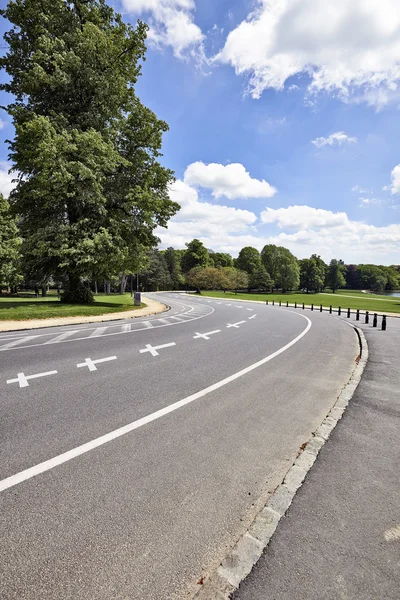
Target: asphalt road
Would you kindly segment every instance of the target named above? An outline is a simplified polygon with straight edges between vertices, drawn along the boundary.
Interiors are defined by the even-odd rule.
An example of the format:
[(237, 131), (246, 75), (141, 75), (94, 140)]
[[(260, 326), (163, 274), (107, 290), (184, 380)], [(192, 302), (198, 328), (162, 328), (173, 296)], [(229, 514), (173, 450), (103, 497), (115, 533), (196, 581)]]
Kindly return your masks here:
[(56, 328), (0, 335), (0, 599), (162, 599), (191, 597), (199, 578), (217, 565), (247, 526), (263, 501), (281, 480), (300, 447), (321, 422), (348, 379), (358, 352), (357, 339), (351, 328), (334, 316), (255, 304), (170, 296), (156, 296), (173, 307), (164, 315), (115, 323)]

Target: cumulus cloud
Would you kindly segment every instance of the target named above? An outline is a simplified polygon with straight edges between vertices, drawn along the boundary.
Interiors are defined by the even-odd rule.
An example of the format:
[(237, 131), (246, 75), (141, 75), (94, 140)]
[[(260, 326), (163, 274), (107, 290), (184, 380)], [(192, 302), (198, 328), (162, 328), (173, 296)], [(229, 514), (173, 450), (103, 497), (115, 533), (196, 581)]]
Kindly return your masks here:
[(311, 142), (318, 148), (320, 148), (329, 145), (329, 146), (338, 145), (340, 146), (346, 143), (357, 143), (357, 138), (349, 136), (343, 132), (336, 132), (325, 138), (320, 136)]
[(150, 27), (149, 36), (149, 41), (158, 46), (171, 46), (176, 57), (181, 58), (188, 52), (202, 54), (202, 44), (204, 36), (201, 30), (194, 22), (194, 18), (193, 13), (195, 9), (195, 4), (194, 0), (123, 0), (123, 5), (126, 11), (129, 13), (147, 16)]
[(371, 198), (361, 197), (359, 198), (360, 202), (360, 206), (366, 208), (364, 207), (369, 206), (375, 204), (379, 204), (382, 202), (381, 200), (376, 198)]
[(356, 186), (353, 186), (352, 191), (357, 193), (364, 194), (373, 194), (373, 190), (371, 189), (365, 189), (358, 185), (354, 185)]
[(266, 181), (252, 178), (243, 165), (239, 163), (234, 163), (226, 165), (215, 163), (206, 164), (202, 162), (195, 162), (188, 166), (184, 175), (184, 180), (188, 185), (201, 187), (207, 189), (212, 190), (212, 194), (216, 199), (224, 196), (229, 199), (246, 198), (268, 198), (274, 196), (277, 190)]
[(400, 164), (393, 169), (391, 174), (392, 182), (390, 187), (389, 188), (391, 192), (392, 195), (400, 195)]
[(11, 182), (14, 176), (8, 172), (11, 167), (10, 163), (4, 161), (0, 161), (0, 192), (7, 198), (12, 190), (15, 186), (15, 183)]
[(0, 120), (0, 130), (4, 129), (6, 127), (7, 123), (7, 122), (1, 119)]
[(309, 90), (311, 94), (323, 91), (333, 92), (345, 101), (362, 101), (380, 108), (395, 97), (400, 75), (400, 14), (398, 0), (315, 0), (257, 0), (257, 8), (228, 35), (225, 45), (214, 60), (232, 65), (238, 74), (250, 75), (250, 89), (254, 98), (259, 98), (266, 88), (282, 90), (290, 77), (306, 73), (311, 79)]
[(279, 228), (286, 229), (312, 229), (327, 228), (347, 225), (348, 218), (345, 212), (335, 213), (327, 210), (314, 208), (307, 206), (301, 206), (295, 205), (287, 208), (272, 209), (267, 207), (260, 215), (261, 222), (270, 224), (275, 223)]

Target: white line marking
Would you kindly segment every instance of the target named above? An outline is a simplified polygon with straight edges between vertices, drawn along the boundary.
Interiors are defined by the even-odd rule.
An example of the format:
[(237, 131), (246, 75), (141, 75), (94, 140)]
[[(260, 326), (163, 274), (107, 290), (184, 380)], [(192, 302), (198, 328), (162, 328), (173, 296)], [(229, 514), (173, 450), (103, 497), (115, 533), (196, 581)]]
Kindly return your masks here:
[(256, 318), (257, 314), (255, 314), (250, 317), (247, 319), (251, 320), (255, 318)]
[(386, 531), (385, 530), (384, 537), (387, 542), (389, 542), (394, 541), (398, 539), (400, 539), (400, 525), (399, 525), (395, 527)]
[(226, 304), (226, 306), (230, 307), (233, 305), (231, 304)]
[(252, 311), (255, 309), (251, 308), (247, 308), (248, 311)]
[(157, 420), (199, 399), (249, 373), (272, 360), (293, 346), (307, 334), (313, 324), (307, 316), (298, 313), (294, 313), (303, 318), (308, 322), (306, 329), (290, 342), (272, 354), (224, 379), (202, 390), (166, 407), (111, 432), (90, 441), (84, 444), (0, 481), (0, 492), (15, 486), (36, 476), (52, 469), (92, 450), (127, 434), (141, 427)]
[(45, 372), (28, 376), (27, 376), (23, 373), (18, 373), (17, 377), (18, 378), (14, 379), (7, 380), (7, 384), (15, 383), (19, 383), (19, 388), (28, 387), (29, 385), (28, 380), (47, 376), (55, 374), (57, 374), (57, 371), (48, 371), (50, 372)]
[(139, 353), (144, 353), (149, 352), (154, 357), (159, 355), (158, 351), (156, 350), (163, 349), (169, 347), (176, 346), (176, 343), (169, 343), (157, 346), (153, 346), (149, 344), (147, 344), (145, 349), (141, 349)]
[(88, 367), (89, 371), (97, 371), (97, 367), (94, 365), (101, 363), (107, 362), (110, 361), (115, 360), (118, 358), (115, 356), (111, 356), (113, 357), (109, 357), (95, 360), (88, 358), (85, 359), (85, 362), (78, 364), (77, 365), (78, 368), (84, 367)]
[(109, 327), (98, 327), (88, 336), (89, 338), (98, 337), (102, 335), (108, 328)]
[(42, 345), (45, 345), (57, 343), (67, 338), (76, 333), (79, 333), (79, 330), (70, 330), (50, 340), (49, 340)]
[(197, 332), (196, 333), (193, 337), (193, 339), (198, 339), (203, 338), (201, 339), (209, 340), (211, 335), (222, 332), (220, 331), (222, 330), (217, 330), (202, 334), (201, 334)]
[(24, 343), (36, 338), (40, 336), (37, 335), (32, 335), (34, 336), (29, 336), (15, 340), (14, 341), (7, 344), (1, 346), (1, 348), (2, 350), (11, 348), (21, 343)]
[(238, 308), (242, 309), (243, 307), (244, 306), (236, 305), (234, 306), (237, 308)]
[(233, 324), (228, 323), (226, 327), (229, 328), (239, 328), (240, 325), (245, 323), (247, 321), (240, 321), (240, 322)]
[(130, 332), (131, 330), (131, 323), (126, 323), (128, 324), (123, 324), (122, 327), (122, 331), (125, 332)]

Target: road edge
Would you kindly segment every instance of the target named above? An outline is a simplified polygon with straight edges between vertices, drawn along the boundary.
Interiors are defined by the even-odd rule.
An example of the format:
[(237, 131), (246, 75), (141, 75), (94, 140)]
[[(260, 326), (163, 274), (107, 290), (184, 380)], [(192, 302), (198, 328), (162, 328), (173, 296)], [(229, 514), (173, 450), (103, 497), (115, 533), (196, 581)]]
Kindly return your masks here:
[(348, 381), (328, 414), (309, 440), (302, 447), (298, 456), (286, 474), (281, 484), (277, 487), (264, 506), (259, 512), (248, 529), (222, 561), (217, 569), (202, 581), (201, 588), (195, 592), (192, 598), (196, 600), (229, 600), (232, 593), (238, 589), (241, 582), (248, 576), (268, 545), (274, 534), (282, 517), (286, 514), (298, 490), (302, 485), (308, 473), (316, 460), (321, 449), (328, 440), (332, 432), (342, 417), (359, 384), (368, 360), (369, 354), (368, 345), (363, 332), (360, 328), (349, 324), (354, 329), (359, 341), (360, 353), (356, 360), (356, 365)]

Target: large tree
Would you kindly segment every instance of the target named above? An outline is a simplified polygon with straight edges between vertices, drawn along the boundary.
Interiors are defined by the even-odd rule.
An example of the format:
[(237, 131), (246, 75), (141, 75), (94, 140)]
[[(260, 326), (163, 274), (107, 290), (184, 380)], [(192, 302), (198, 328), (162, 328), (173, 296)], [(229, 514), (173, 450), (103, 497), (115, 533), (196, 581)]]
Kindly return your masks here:
[(18, 282), (19, 278), (20, 252), (21, 241), (19, 234), (15, 217), (11, 216), (9, 202), (0, 193), (0, 293), (2, 284), (8, 287), (14, 287)]
[(134, 87), (141, 70), (140, 61), (144, 58), (147, 27), (140, 21), (135, 29), (126, 23), (103, 0), (11, 0), (2, 14), (14, 27), (4, 36), (9, 48), (0, 63), (11, 79), (0, 88), (14, 95), (8, 109), (15, 127), (15, 139), (10, 144), (10, 156), (19, 182), (9, 198), (13, 209), (20, 216), (21, 230), (32, 261), (36, 261), (44, 273), (64, 280), (69, 289), (69, 300), (77, 298), (84, 279), (100, 273), (125, 271), (132, 272), (138, 269), (138, 247), (151, 247), (157, 241), (152, 232), (159, 225), (164, 226), (179, 207), (169, 199), (167, 187), (174, 175), (158, 163), (162, 134), (168, 126), (141, 104), (135, 94)]
[(248, 246), (241, 249), (235, 263), (236, 268), (244, 271), (251, 275), (257, 270), (259, 270), (260, 266), (262, 265), (261, 260), (260, 252), (256, 248)]
[(299, 275), (299, 267), (297, 258), (285, 247), (270, 244), (263, 247), (261, 254), (262, 262), (267, 272), (270, 276), (275, 287), (280, 287), (285, 291), (298, 287), (300, 282)]
[(343, 261), (336, 259), (332, 259), (328, 267), (326, 278), (326, 282), (327, 286), (331, 288), (334, 294), (337, 289), (345, 287), (346, 282), (345, 278), (346, 268)]
[(196, 267), (204, 267), (208, 266), (210, 262), (210, 258), (209, 253), (207, 249), (201, 241), (197, 239), (193, 239), (192, 241), (185, 244), (187, 248), (182, 258), (182, 262), (181, 263), (183, 272), (188, 273), (192, 269)]
[(302, 289), (306, 289), (307, 293), (311, 290), (318, 292), (324, 288), (326, 271), (326, 266), (323, 260), (318, 256), (314, 254), (308, 259), (303, 259), (299, 261), (300, 271), (300, 286)]

